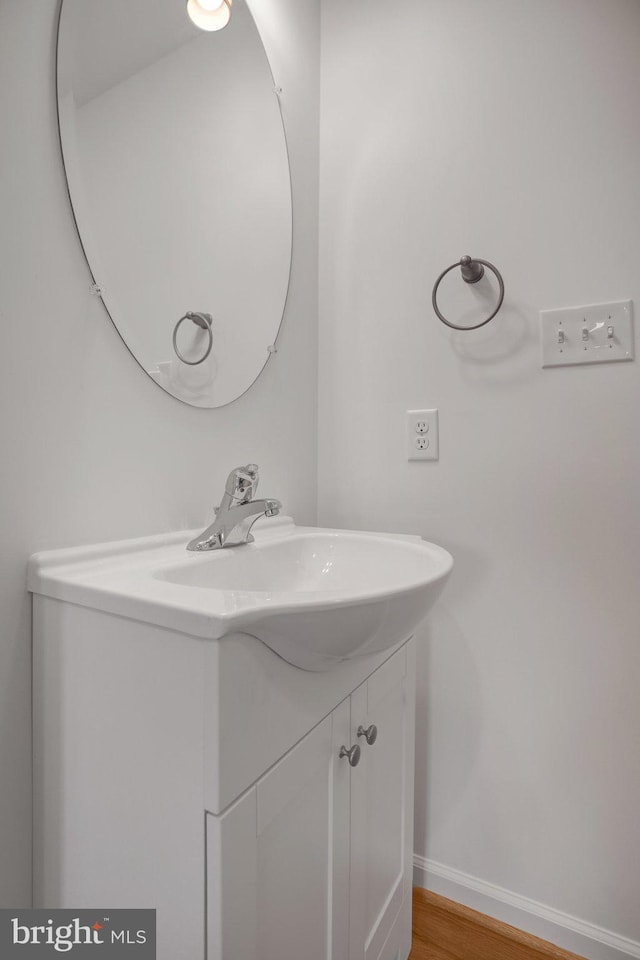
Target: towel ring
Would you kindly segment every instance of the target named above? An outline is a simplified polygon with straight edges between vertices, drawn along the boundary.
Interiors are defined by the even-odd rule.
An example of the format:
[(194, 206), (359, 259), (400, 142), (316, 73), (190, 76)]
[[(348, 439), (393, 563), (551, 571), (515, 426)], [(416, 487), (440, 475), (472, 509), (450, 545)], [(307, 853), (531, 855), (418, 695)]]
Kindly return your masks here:
[[(198, 365), (205, 361), (211, 352), (213, 344), (212, 323), (212, 316), (206, 313), (187, 311), (178, 321), (175, 326), (173, 333), (173, 345), (175, 353), (182, 362), (189, 365)], [(190, 319), (199, 327), (207, 331), (209, 339), (207, 348), (203, 356), (197, 360), (189, 360), (184, 357), (180, 351), (177, 344), (177, 336), (179, 327), (185, 319)]]
[[(473, 259), (469, 256), (463, 256), (459, 262), (453, 264), (443, 271), (437, 279), (432, 292), (432, 303), (435, 313), (444, 324), (453, 329), (461, 331), (474, 330), (483, 326), (492, 320), (500, 310), (504, 297), (504, 282), (501, 274), (497, 268), (488, 261), (477, 258)], [(476, 283), (484, 276), (484, 267), (490, 268), (499, 283), (499, 296), (497, 306), (489, 317), (472, 326), (462, 326), (454, 324), (445, 318), (438, 307), (437, 300), (437, 292), (442, 279), (452, 270), (460, 266), (463, 280), (467, 283)]]

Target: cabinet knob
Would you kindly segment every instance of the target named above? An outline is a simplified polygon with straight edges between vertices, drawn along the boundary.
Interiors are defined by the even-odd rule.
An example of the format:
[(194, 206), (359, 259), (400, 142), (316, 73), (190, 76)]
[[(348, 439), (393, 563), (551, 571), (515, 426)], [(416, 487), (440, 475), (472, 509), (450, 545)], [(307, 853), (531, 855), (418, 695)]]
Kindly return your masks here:
[(360, 746), (356, 744), (349, 749), (343, 745), (340, 749), (339, 758), (348, 757), (349, 764), (354, 768), (359, 763), (361, 752)]
[(371, 724), (366, 730), (361, 724), (357, 730), (357, 736), (359, 737), (364, 736), (367, 744), (372, 745), (376, 742), (378, 730), (375, 724)]

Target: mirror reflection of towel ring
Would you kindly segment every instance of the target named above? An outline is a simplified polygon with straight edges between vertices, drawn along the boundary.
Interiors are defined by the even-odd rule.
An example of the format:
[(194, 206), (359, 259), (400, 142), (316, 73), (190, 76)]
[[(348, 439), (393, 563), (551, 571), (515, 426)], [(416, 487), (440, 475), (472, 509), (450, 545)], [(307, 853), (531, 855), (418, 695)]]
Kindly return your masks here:
[[(198, 365), (205, 361), (211, 352), (213, 344), (212, 323), (212, 317), (209, 313), (187, 311), (178, 321), (175, 326), (173, 333), (173, 345), (175, 353), (182, 362), (189, 365)], [(177, 335), (180, 326), (185, 319), (190, 319), (199, 327), (207, 331), (209, 339), (207, 348), (203, 356), (197, 360), (189, 360), (184, 357), (180, 351), (177, 344)]]
[[(463, 256), (460, 261), (451, 265), (440, 274), (435, 283), (432, 294), (432, 305), (437, 316), (444, 324), (453, 329), (461, 331), (474, 330), (479, 328), (490, 322), (498, 313), (502, 305), (504, 297), (504, 282), (501, 274), (497, 268), (488, 261), (477, 258), (473, 259), (469, 256)], [(460, 266), (463, 280), (467, 283), (476, 283), (484, 276), (484, 267), (490, 268), (499, 283), (499, 296), (497, 305), (489, 317), (474, 325), (468, 326), (457, 325), (447, 320), (438, 308), (437, 299), (437, 292), (442, 279), (452, 270)]]

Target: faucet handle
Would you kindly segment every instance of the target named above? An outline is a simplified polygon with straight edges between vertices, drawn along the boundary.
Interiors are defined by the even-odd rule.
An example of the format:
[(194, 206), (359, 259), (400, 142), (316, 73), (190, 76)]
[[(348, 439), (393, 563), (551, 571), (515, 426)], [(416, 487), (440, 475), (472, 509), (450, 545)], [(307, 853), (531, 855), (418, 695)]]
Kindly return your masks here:
[(258, 465), (252, 463), (244, 466), (240, 466), (231, 471), (227, 479), (225, 486), (225, 493), (234, 500), (243, 503), (247, 502), (253, 499), (259, 482), (259, 470)]

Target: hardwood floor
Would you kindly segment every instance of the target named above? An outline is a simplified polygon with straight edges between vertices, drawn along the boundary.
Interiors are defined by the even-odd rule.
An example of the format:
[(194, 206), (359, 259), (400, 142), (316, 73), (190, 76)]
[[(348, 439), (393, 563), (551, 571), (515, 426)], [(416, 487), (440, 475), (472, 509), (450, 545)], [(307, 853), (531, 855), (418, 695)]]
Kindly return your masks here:
[(412, 950), (408, 960), (584, 960), (576, 955), (563, 950), (543, 940), (447, 899), (420, 888), (415, 888), (413, 896), (413, 933)]

